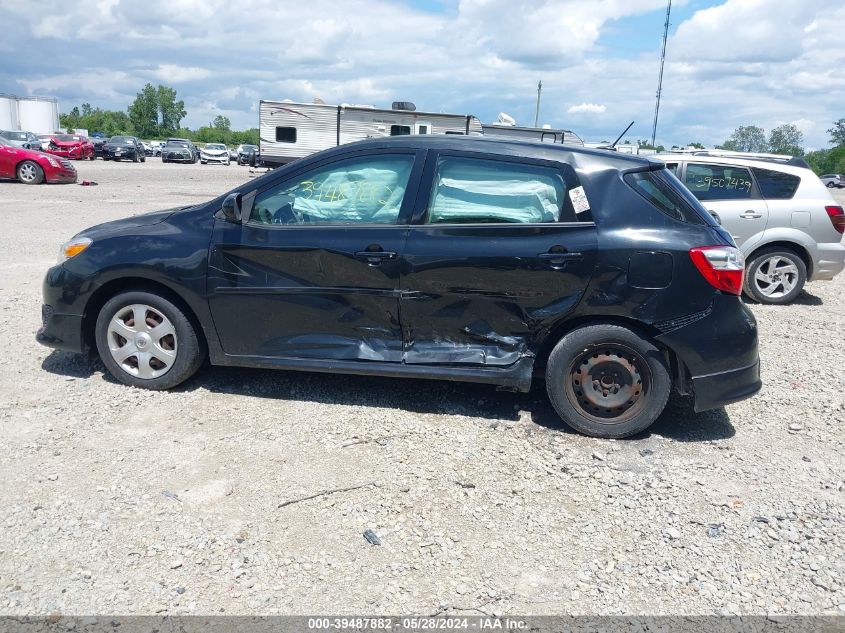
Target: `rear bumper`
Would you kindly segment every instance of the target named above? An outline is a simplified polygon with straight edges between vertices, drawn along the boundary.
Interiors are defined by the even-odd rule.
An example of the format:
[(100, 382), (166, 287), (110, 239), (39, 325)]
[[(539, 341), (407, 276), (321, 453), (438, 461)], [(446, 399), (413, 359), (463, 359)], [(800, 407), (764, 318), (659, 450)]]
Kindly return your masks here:
[(689, 377), (694, 392), (696, 412), (716, 408), (753, 396), (761, 387), (759, 362), (757, 325), (753, 315), (737, 296), (717, 294), (712, 303), (706, 310), (684, 318), (659, 324), (664, 332), (655, 338), (673, 351), (684, 367), (683, 375)]
[(751, 366), (710, 375), (696, 377), (692, 378), (694, 393), (694, 410), (698, 412), (721, 407), (750, 397), (757, 393), (762, 387), (760, 376), (760, 364), (758, 360)]
[(841, 243), (817, 243), (816, 261), (814, 262), (813, 271), (810, 281), (825, 280), (830, 280), (845, 269), (845, 246)]

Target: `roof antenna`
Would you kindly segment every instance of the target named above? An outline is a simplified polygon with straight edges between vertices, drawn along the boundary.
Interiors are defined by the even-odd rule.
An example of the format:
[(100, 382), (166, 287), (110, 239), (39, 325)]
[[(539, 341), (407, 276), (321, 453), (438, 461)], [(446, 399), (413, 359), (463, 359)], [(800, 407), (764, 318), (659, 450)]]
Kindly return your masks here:
[(664, 30), (660, 66), (658, 87), (656, 95), (656, 102), (653, 127), (653, 131), (651, 141), (651, 146), (655, 147), (658, 118), (662, 89), (662, 85), (666, 52), (666, 48), (668, 35), (668, 30), (670, 23), (671, 0), (668, 0)]
[(632, 121), (612, 144), (608, 146), (600, 148), (605, 149), (616, 151), (616, 146), (623, 137), (630, 129), (634, 125), (635, 121)]

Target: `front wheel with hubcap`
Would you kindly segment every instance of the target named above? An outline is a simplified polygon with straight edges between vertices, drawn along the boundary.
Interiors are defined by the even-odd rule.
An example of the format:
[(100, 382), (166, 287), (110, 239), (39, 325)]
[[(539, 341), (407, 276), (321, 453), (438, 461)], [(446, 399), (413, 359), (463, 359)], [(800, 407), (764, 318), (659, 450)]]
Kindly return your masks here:
[(40, 184), (44, 179), (44, 173), (42, 168), (36, 163), (32, 161), (23, 161), (17, 168), (17, 177), (19, 181), (25, 184)]
[(95, 327), (95, 336), (98, 352), (105, 366), (114, 377), (125, 384), (152, 390), (161, 390), (173, 387), (186, 380), (197, 371), (204, 359), (204, 350), (190, 321), (174, 303), (160, 296), (147, 292), (138, 291), (119, 294), (108, 301), (100, 311)]
[(622, 438), (637, 434), (651, 425), (664, 409), (670, 392), (671, 380), (663, 355), (652, 343), (627, 328), (606, 324), (577, 328), (562, 338), (550, 354), (546, 370), (546, 386), (551, 403), (564, 422), (586, 435), (607, 438)]
[(777, 249), (765, 251), (754, 256), (747, 267), (744, 285), (745, 294), (759, 303), (768, 304), (785, 304), (794, 300), (804, 287), (807, 279), (806, 264), (796, 253), (786, 250)]

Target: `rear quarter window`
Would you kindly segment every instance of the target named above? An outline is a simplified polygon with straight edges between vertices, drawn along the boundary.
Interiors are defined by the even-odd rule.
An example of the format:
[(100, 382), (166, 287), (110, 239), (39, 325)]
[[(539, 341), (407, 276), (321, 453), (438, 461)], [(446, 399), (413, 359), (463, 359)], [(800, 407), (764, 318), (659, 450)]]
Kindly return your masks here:
[(797, 190), (801, 180), (798, 176), (777, 171), (758, 168), (753, 168), (754, 175), (758, 184), (763, 198), (768, 199), (789, 199), (793, 198)]
[(624, 179), (627, 184), (642, 197), (667, 216), (679, 221), (695, 224), (715, 224), (715, 222), (693, 197), (685, 195), (682, 184), (669, 170), (664, 170), (637, 172), (625, 174)]

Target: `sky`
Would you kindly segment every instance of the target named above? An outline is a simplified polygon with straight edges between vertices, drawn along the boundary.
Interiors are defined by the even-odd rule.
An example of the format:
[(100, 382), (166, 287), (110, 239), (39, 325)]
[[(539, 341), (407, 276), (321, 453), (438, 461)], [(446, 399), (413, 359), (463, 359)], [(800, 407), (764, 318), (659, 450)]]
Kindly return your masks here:
[[(56, 96), (63, 112), (86, 101), (95, 107), (124, 110), (146, 82), (173, 86), (186, 104), (188, 128), (208, 124), (217, 114), (227, 116), (236, 130), (257, 126), (259, 99), (366, 104), (389, 108), (392, 101), (413, 101), (421, 111), (472, 114), (490, 123), (503, 111), (523, 125), (533, 125), (537, 83), (543, 81), (540, 123), (573, 130), (587, 141), (613, 140), (632, 120), (636, 122), (626, 139), (651, 138), (666, 0), (343, 0), (142, 0), (0, 0), (0, 94)], [(673, 0), (657, 140), (664, 145), (723, 142), (738, 125), (756, 125), (766, 129), (792, 122), (803, 131), (807, 148), (829, 147), (827, 129), (845, 113), (845, 47), (841, 46), (845, 9), (843, 0)]]

